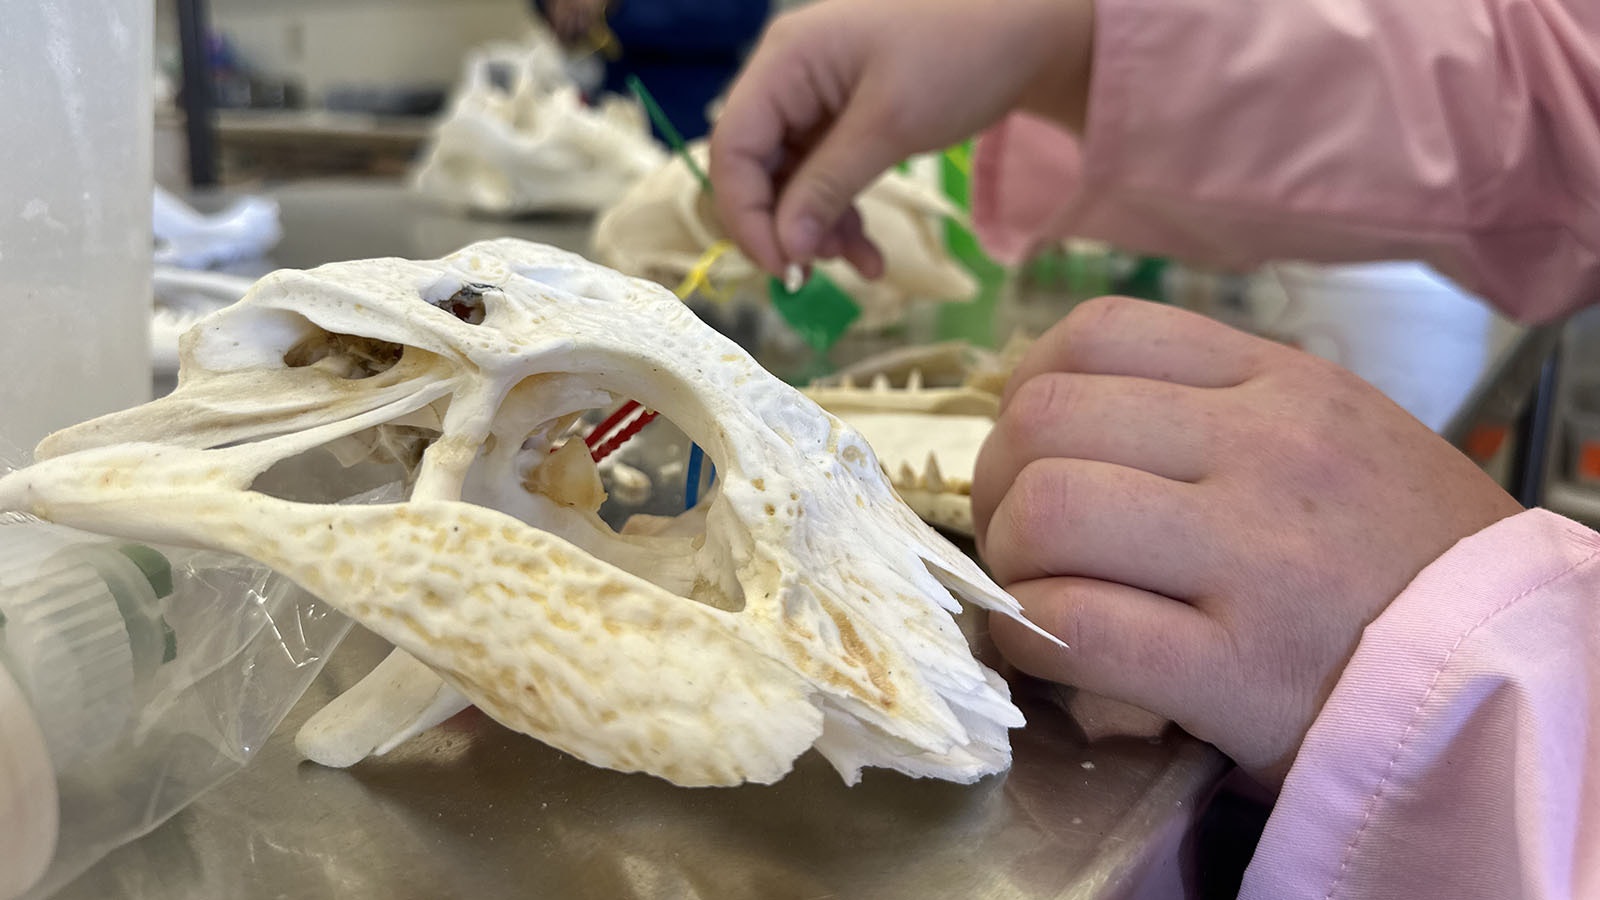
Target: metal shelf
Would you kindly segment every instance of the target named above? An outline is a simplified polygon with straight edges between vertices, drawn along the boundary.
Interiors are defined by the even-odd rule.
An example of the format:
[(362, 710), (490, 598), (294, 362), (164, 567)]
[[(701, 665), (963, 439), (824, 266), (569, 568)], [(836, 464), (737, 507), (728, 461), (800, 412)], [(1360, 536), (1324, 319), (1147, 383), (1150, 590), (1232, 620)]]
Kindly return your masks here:
[(1593, 527), (1600, 526), (1600, 487), (1593, 487), (1565, 480), (1551, 482), (1546, 489), (1545, 506), (1553, 512), (1584, 523)]

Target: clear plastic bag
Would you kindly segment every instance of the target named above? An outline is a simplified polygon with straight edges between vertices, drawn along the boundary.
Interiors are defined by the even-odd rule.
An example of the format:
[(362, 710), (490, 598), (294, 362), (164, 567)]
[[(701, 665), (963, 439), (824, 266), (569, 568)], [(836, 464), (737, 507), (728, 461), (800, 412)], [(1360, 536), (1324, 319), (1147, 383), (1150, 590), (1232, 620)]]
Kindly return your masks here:
[[(95, 670), (93, 676), (34, 675), (33, 706), (48, 739), (51, 719), (67, 717), (70, 703), (40, 709), (39, 696), (60, 697), (82, 687), (101, 711), (90, 725), (80, 722), (56, 726), (50, 753), (58, 790), (60, 821), (55, 852), (45, 876), (22, 896), (39, 899), (53, 893), (110, 851), (151, 831), (205, 791), (245, 767), (311, 682), (350, 627), (349, 619), (264, 566), (238, 557), (171, 547), (138, 545), (43, 524), (17, 514), (0, 519), (0, 555), (9, 549), (9, 566), (0, 566), (0, 592), (24, 590), (36, 555), (53, 558), (58, 569), (77, 559), (137, 559), (152, 587), (142, 595), (152, 606), (132, 615), (119, 597), (133, 652), (118, 650), (132, 664)], [(110, 704), (91, 682), (113, 670), (116, 682)], [(25, 458), (13, 449), (0, 447), (0, 474)], [(159, 629), (154, 657), (137, 632), (153, 627)], [(18, 642), (23, 622), (12, 621), (10, 640)], [(28, 694), (27, 673), (12, 672)], [(6, 663), (5, 644), (0, 642), (0, 664)], [(15, 647), (10, 667), (21, 668)], [(49, 546), (49, 554), (28, 549)]]

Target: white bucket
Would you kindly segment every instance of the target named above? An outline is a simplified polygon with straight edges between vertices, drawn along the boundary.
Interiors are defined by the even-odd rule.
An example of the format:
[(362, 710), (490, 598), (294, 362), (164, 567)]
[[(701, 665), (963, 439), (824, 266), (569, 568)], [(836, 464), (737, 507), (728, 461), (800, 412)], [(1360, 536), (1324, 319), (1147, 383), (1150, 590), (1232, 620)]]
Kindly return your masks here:
[(151, 379), (148, 343), (151, 253), (153, 17), (152, 0), (120, 0), (114, 3), (8, 3), (0, 33), (0, 116), (6, 124), (7, 139), (0, 143), (0, 338), (0, 436), (29, 447), (49, 431), (149, 399)]
[(1465, 402), (1497, 354), (1518, 330), (1486, 305), (1422, 264), (1401, 262), (1334, 266), (1287, 263), (1271, 265), (1262, 276), (1255, 309), (1263, 330), (1343, 366), (1373, 384), (1401, 406), (1436, 431), (1445, 427)]

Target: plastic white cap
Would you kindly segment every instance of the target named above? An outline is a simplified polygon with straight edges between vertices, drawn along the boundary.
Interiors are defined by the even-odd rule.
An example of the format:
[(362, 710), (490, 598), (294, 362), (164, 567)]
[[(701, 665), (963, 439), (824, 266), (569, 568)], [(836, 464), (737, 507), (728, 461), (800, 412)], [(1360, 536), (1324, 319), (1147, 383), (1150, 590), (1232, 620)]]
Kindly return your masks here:
[[(132, 622), (126, 618), (117, 598), (126, 598), (130, 609), (149, 610), (156, 606), (156, 593), (138, 565), (105, 539), (44, 524), (25, 524), (0, 529), (0, 612), (5, 618), (0, 630), (0, 660), (29, 699), (58, 772), (76, 759), (97, 753), (117, 740), (132, 711), (136, 677)], [(143, 655), (160, 657), (159, 648), (151, 647)]]
[(18, 897), (47, 872), (55, 850), (60, 817), (56, 771), (115, 745), (130, 718), (139, 672), (159, 666), (164, 646), (155, 581), (171, 580), (165, 559), (147, 548), (118, 545), (91, 535), (41, 523), (22, 523), (0, 527), (0, 900)]
[(56, 779), (43, 735), (21, 690), (4, 668), (0, 666), (0, 822), (5, 827), (0, 827), (0, 900), (10, 900), (26, 891), (43, 876), (53, 857), (59, 826), (59, 810)]

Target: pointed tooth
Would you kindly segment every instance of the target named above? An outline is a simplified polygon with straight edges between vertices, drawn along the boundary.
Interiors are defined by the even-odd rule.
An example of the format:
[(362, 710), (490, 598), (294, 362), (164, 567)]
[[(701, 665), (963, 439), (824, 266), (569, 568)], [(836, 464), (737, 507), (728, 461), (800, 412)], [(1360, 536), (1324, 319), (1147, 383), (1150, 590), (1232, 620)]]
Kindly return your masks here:
[(886, 392), (890, 390), (890, 383), (887, 375), (881, 372), (873, 376), (871, 383), (871, 389), (880, 392)]
[(845, 374), (840, 377), (838, 384), (839, 387), (847, 389), (853, 389), (857, 386), (854, 376), (850, 374)]
[(898, 485), (905, 487), (915, 487), (918, 482), (918, 477), (914, 469), (906, 462), (902, 461), (897, 475), (895, 480)]
[(935, 493), (944, 493), (946, 485), (934, 454), (930, 451), (925, 466), (925, 472), (923, 478), (923, 489)]
[(906, 388), (909, 391), (914, 392), (922, 390), (924, 385), (924, 377), (920, 368), (913, 368), (910, 372), (907, 379)]

